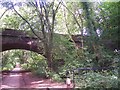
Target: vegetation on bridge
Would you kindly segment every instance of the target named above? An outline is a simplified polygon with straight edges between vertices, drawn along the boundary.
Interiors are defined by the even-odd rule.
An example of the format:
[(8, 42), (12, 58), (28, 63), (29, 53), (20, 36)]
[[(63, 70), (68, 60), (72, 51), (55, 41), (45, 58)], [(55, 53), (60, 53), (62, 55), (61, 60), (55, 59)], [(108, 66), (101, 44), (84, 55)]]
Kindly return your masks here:
[[(99, 67), (100, 68), (105, 67), (109, 68), (110, 67), (117, 67), (113, 70), (100, 71), (87, 71), (86, 74), (82, 71), (80, 75), (74, 76), (77, 78), (75, 82), (81, 88), (88, 88), (86, 87), (95, 88), (93, 87), (100, 88), (117, 88), (120, 81), (120, 70), (119, 66), (120, 62), (120, 54), (119, 50), (120, 40), (120, 32), (118, 31), (120, 28), (119, 26), (120, 22), (119, 20), (120, 16), (119, 7), (120, 9), (120, 2), (63, 2), (59, 2), (55, 0), (52, 2), (36, 2), (40, 0), (33, 0), (33, 2), (26, 1), (26, 3), (18, 2), (20, 3), (14, 4), (11, 2), (1, 2), (1, 7), (4, 7), (6, 11), (0, 17), (1, 22), (0, 23), (2, 28), (10, 28), (12, 29), (29, 31), (29, 34), (34, 34), (43, 44), (46, 58), (36, 53), (28, 51), (22, 50), (11, 50), (2, 52), (2, 70), (14, 68), (15, 63), (20, 61), (22, 68), (26, 69), (30, 69), (34, 73), (41, 77), (51, 78), (58, 81), (63, 81), (66, 74), (66, 70), (69, 70), (82, 67), (82, 68), (91, 67), (95, 68)], [(78, 39), (78, 44), (73, 40), (72, 35), (79, 35), (81, 36)], [(64, 34), (68, 34), (68, 36), (61, 37), (55, 33)], [(42, 39), (41, 37), (37, 32), (42, 32)]]

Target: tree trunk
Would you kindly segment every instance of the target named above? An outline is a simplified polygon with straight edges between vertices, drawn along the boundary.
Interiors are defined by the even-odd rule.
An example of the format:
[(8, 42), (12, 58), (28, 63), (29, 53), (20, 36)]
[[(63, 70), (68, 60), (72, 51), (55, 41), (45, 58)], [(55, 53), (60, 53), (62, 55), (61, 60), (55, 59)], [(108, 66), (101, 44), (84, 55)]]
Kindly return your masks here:
[(84, 11), (85, 9), (85, 14), (87, 22), (87, 26), (89, 30), (90, 36), (90, 41), (89, 39), (91, 46), (92, 44), (93, 51), (96, 56), (98, 59), (98, 61), (101, 57), (100, 50), (99, 52), (100, 48), (99, 43), (99, 38), (97, 34), (95, 24), (93, 19), (91, 18), (89, 9), (90, 9), (89, 5), (91, 4), (87, 2), (82, 2), (83, 6)]

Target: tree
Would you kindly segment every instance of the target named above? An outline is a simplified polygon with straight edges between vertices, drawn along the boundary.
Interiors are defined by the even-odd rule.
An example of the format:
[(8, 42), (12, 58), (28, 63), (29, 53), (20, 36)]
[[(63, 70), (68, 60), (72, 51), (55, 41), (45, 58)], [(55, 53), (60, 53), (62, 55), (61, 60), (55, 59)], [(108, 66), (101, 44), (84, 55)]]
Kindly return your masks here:
[[(42, 41), (44, 49), (44, 53), (45, 51), (44, 55), (45, 55), (47, 59), (48, 65), (49, 68), (52, 69), (51, 62), (52, 64), (52, 56), (53, 42), (53, 38), (55, 17), (58, 9), (59, 9), (60, 3), (61, 2), (56, 3), (55, 1), (50, 2), (46, 2), (39, 0), (38, 1), (34, 0), (35, 1), (27, 2), (27, 4), (26, 8), (30, 8), (31, 11), (29, 12), (33, 11), (31, 12), (35, 12), (35, 14), (33, 14), (33, 13), (28, 16), (27, 18), (23, 16), (21, 12), (20, 14), (20, 12), (16, 10), (15, 5), (14, 6), (12, 2), (11, 5), (10, 9), (13, 9), (17, 15), (23, 19), (24, 21), (22, 25), (28, 24), (29, 29), (37, 36), (40, 41)], [(35, 30), (36, 30), (37, 28), (37, 30), (42, 32), (42, 39), (41, 36), (38, 35)], [(35, 23), (37, 23), (37, 26), (35, 26), (33, 22), (30, 21), (34, 20), (36, 19)], [(29, 16), (31, 18), (28, 18)], [(28, 21), (27, 19), (28, 19), (30, 20)], [(12, 20), (14, 20), (13, 18)]]
[(45, 55), (47, 58), (48, 66), (51, 70), (52, 68), (52, 56), (53, 42), (54, 25), (55, 19), (56, 14), (60, 4), (60, 1), (57, 6), (55, 6), (55, 2), (54, 1), (50, 3), (42, 2), (38, 1), (41, 3), (37, 3), (37, 0), (35, 3), (31, 3), (34, 4), (35, 7), (38, 14), (39, 19), (40, 19), (41, 24), (41, 28), (40, 26), (43, 36), (43, 40), (42, 40), (44, 45)]

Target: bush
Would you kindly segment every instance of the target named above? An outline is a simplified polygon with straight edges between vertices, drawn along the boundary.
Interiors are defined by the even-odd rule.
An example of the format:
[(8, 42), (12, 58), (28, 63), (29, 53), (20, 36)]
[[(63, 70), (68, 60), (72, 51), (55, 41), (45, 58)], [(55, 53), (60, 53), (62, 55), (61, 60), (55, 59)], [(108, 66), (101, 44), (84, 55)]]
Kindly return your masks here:
[(76, 84), (78, 87), (87, 88), (87, 87), (94, 88), (118, 88), (118, 80), (117, 76), (114, 75), (110, 76), (111, 75), (107, 76), (103, 75), (102, 74), (98, 72), (99, 73), (93, 72), (89, 72), (87, 73), (86, 73), (80, 76), (76, 76), (80, 79), (75, 79)]
[(59, 82), (63, 81), (61, 77), (59, 76), (61, 75), (59, 75), (54, 72), (52, 72), (51, 75), (52, 80), (55, 81)]

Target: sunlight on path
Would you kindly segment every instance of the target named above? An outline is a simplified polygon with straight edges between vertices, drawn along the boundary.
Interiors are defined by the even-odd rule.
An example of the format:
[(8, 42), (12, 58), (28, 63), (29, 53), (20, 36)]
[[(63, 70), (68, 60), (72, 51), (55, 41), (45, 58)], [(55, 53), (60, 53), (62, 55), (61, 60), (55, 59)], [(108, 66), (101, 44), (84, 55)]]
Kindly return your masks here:
[(52, 81), (49, 79), (39, 78), (33, 75), (31, 74), (33, 73), (26, 73), (22, 74), (24, 73), (20, 74), (21, 73), (17, 74), (14, 73), (14, 74), (7, 75), (3, 80), (1, 87), (4, 89), (7, 88), (30, 88), (28, 89), (33, 88), (43, 88), (41, 89), (45, 88), (43, 89), (48, 88), (67, 88), (65, 83), (60, 83), (53, 81)]
[(40, 78), (36, 77), (30, 73), (25, 73), (27, 74), (23, 74), (24, 79), (26, 84), (25, 88), (66, 88), (66, 84), (64, 83), (60, 83), (53, 81), (52, 81), (49, 79)]
[[(10, 73), (9, 75), (5, 75), (3, 79), (2, 78), (2, 82), (1, 89), (10, 88), (30, 88), (28, 89), (33, 88), (45, 88), (43, 89), (48, 88), (67, 88), (65, 83), (59, 83), (49, 80), (51, 79), (39, 78), (35, 76), (30, 72), (26, 73)], [(18, 67), (15, 68), (11, 71), (19, 71), (22, 69)]]
[(33, 88), (66, 88), (66, 84), (62, 83), (58, 83), (50, 80), (51, 79), (48, 79), (38, 78), (34, 76), (33, 77), (31, 73), (19, 74), (14, 74), (16, 73), (12, 74), (11, 74), (7, 76), (4, 78), (2, 83), (1, 88), (5, 88), (3, 89), (8, 88), (30, 88), (28, 89)]
[[(2, 80), (2, 84), (1, 87), (8, 88), (19, 88), (20, 86), (20, 77), (23, 75), (20, 74), (10, 73), (10, 75), (8, 75)], [(13, 71), (21, 70), (21, 68), (14, 68)]]
[[(21, 80), (22, 76), (20, 73), (10, 73), (10, 74), (6, 76), (6, 77), (2, 79), (2, 83), (1, 87), (4, 88), (19, 88), (21, 84)], [(16, 63), (16, 67), (11, 71), (20, 71), (21, 70), (20, 65), (19, 63)]]

